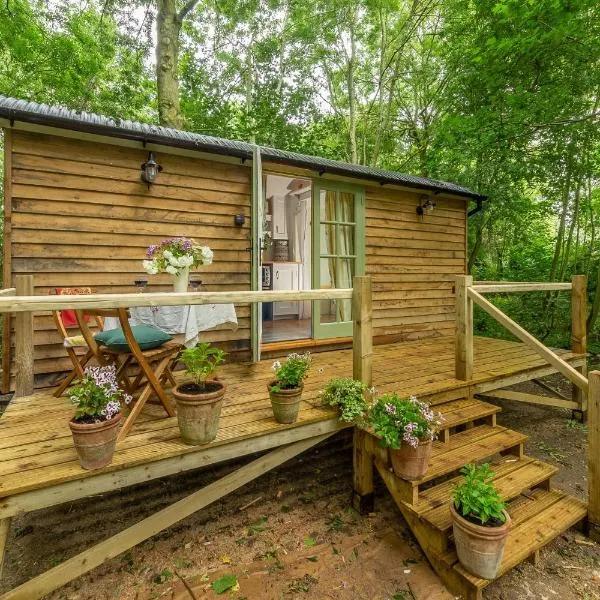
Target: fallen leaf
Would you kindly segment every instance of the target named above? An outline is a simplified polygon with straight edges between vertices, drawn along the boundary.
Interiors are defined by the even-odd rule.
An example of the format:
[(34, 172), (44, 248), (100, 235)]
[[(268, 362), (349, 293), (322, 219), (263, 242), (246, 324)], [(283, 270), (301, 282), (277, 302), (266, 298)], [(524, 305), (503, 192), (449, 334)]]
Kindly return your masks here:
[(221, 594), (233, 588), (238, 585), (237, 578), (233, 575), (225, 575), (212, 582), (212, 588), (215, 593)]

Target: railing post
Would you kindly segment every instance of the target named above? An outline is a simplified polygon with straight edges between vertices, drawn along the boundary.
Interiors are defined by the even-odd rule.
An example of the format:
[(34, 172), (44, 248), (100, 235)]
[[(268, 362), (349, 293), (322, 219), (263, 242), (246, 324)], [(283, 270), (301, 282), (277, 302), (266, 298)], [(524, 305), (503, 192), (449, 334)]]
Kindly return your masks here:
[(473, 302), (468, 295), (468, 288), (473, 285), (473, 276), (465, 275), (456, 276), (455, 283), (456, 321), (455, 350), (455, 375), (456, 379), (467, 381), (472, 379), (473, 371)]
[[(571, 295), (572, 317), (571, 348), (574, 353), (583, 354), (587, 352), (587, 275), (574, 275), (572, 278), (572, 297)], [(584, 391), (580, 389), (577, 385), (572, 385), (572, 399), (580, 405), (580, 415), (575, 411), (575, 416), (583, 420), (585, 419), (585, 413), (587, 409), (587, 399)], [(583, 366), (577, 369), (585, 376), (587, 375), (587, 360)]]
[[(366, 276), (355, 276), (353, 282), (352, 310), (353, 324), (353, 378), (361, 381), (372, 387), (372, 375), (372, 289), (371, 278)], [(374, 503), (373, 458), (368, 450), (369, 434), (362, 429), (355, 427), (353, 445), (353, 507), (361, 514), (367, 514), (373, 510)]]
[(588, 514), (586, 530), (589, 536), (596, 541), (600, 541), (600, 371), (594, 371), (589, 374), (588, 409), (587, 415), (588, 461)]
[[(31, 395), (34, 389), (34, 344), (33, 313), (29, 311), (27, 312), (17, 312), (15, 318), (15, 365), (16, 369), (15, 392), (15, 397)], [(15, 278), (16, 296), (34, 296), (33, 275), (17, 275)]]

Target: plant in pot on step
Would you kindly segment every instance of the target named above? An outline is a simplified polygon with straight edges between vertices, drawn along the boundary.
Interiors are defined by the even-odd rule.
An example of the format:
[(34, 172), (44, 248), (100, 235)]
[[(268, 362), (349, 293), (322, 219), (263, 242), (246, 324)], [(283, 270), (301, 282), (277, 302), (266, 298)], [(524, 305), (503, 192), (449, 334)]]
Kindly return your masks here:
[(453, 525), (453, 533), (458, 557), (463, 567), (476, 576), (486, 579), (494, 579), (502, 560), (505, 542), (509, 531), (511, 520), (503, 502), (492, 481), (494, 473), (488, 464), (477, 465), (471, 464), (460, 470), (465, 479), (455, 487), (450, 507)]
[(75, 415), (69, 423), (80, 464), (85, 469), (98, 469), (107, 465), (112, 461), (121, 419), (121, 402), (130, 403), (131, 397), (118, 387), (115, 365), (96, 367), (89, 366), (85, 370), (85, 377), (76, 385), (71, 388), (69, 393), (70, 399), (76, 407)]
[(429, 404), (418, 401), (416, 397), (402, 398), (395, 393), (388, 393), (379, 397), (370, 411), (368, 420), (374, 432), (380, 439), (380, 445), (389, 448), (391, 461), (394, 472), (397, 476), (407, 480), (419, 480), (427, 473), (432, 447), (432, 443), (436, 436), (443, 420), (442, 415), (431, 410)]
[(325, 405), (338, 408), (341, 421), (363, 425), (369, 404), (365, 395), (368, 390), (368, 386), (362, 382), (348, 377), (344, 378), (333, 378), (329, 380), (321, 394)]
[(283, 363), (275, 361), (272, 368), (275, 373), (275, 380), (270, 381), (267, 385), (275, 418), (278, 423), (289, 424), (295, 422), (297, 418), (303, 389), (303, 381), (307, 377), (311, 362), (310, 352), (303, 354), (291, 353)]
[(179, 357), (186, 367), (186, 372), (192, 379), (176, 386), (172, 393), (177, 403), (177, 415), (179, 428), (183, 441), (188, 444), (197, 445), (210, 442), (216, 437), (223, 400), (226, 389), (223, 383), (217, 379), (207, 380), (216, 373), (217, 366), (223, 362), (225, 357), (225, 352), (220, 349), (211, 347), (210, 343), (205, 342), (183, 351)]

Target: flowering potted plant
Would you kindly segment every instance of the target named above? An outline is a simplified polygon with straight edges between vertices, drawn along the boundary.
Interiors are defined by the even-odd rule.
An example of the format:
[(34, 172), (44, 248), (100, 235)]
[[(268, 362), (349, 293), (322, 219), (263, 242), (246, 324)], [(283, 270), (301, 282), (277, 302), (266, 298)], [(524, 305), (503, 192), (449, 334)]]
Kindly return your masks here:
[(209, 247), (196, 244), (192, 239), (181, 237), (164, 239), (158, 244), (150, 245), (146, 252), (146, 260), (143, 260), (143, 266), (147, 273), (151, 274), (168, 273), (174, 276), (174, 292), (186, 292), (188, 287), (189, 269), (201, 265), (208, 265), (212, 263), (213, 253)]
[(344, 378), (333, 378), (329, 380), (322, 394), (323, 401), (326, 405), (338, 408), (340, 413), (340, 420), (349, 423), (355, 423), (360, 425), (364, 420), (365, 415), (368, 409), (368, 402), (365, 393), (368, 389), (368, 386), (362, 382), (348, 377)]
[(505, 543), (511, 524), (510, 516), (505, 509), (505, 505), (498, 493), (492, 481), (494, 473), (488, 464), (477, 465), (471, 464), (460, 470), (465, 479), (455, 487), (450, 507), (453, 525), (453, 532), (456, 549), (459, 560), (466, 569), (477, 576), (486, 579), (494, 579), (502, 560)]
[(173, 393), (177, 403), (177, 414), (179, 427), (183, 441), (193, 445), (203, 444), (213, 440), (217, 436), (219, 420), (225, 391), (225, 385), (216, 379), (210, 381), (206, 380), (216, 372), (217, 366), (224, 361), (225, 353), (206, 342), (199, 344), (195, 347), (184, 350), (180, 355), (180, 359), (186, 367), (186, 373), (193, 379), (176, 386)]
[(295, 422), (297, 418), (303, 389), (303, 380), (307, 377), (311, 362), (310, 352), (303, 354), (291, 353), (283, 364), (276, 360), (272, 367), (275, 374), (275, 380), (270, 381), (267, 385), (276, 422), (288, 424)]
[(121, 400), (128, 404), (132, 397), (119, 388), (116, 375), (116, 367), (112, 365), (97, 367), (86, 367), (84, 379), (70, 389), (70, 399), (76, 406), (75, 416), (69, 423), (75, 446), (81, 466), (85, 469), (96, 469), (104, 467), (111, 462), (115, 447), (121, 418)]
[(381, 445), (390, 449), (390, 456), (393, 469), (397, 476), (407, 480), (417, 480), (422, 478), (427, 471), (433, 441), (443, 420), (440, 413), (434, 413), (428, 404), (419, 401), (413, 396), (407, 399), (401, 398), (395, 393), (389, 393), (381, 396), (370, 411), (369, 421), (373, 428), (375, 434), (380, 437)]

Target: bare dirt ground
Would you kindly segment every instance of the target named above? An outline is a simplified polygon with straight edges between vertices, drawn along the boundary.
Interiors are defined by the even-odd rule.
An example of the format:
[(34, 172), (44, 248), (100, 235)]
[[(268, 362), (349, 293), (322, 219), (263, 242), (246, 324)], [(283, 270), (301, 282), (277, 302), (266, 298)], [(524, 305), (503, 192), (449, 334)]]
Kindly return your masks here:
[[(363, 518), (349, 508), (351, 472), (350, 438), (347, 431), (330, 442), (267, 474), (224, 499), (101, 566), (49, 596), (48, 600), (125, 600), (231, 598), (238, 600), (273, 599), (446, 600), (420, 551), (383, 485), (378, 485), (375, 513)], [(232, 470), (231, 464), (187, 474), (19, 517), (13, 521), (0, 592), (5, 591), (180, 498)], [(526, 562), (485, 590), (484, 597), (489, 600), (539, 600), (600, 599), (600, 547), (571, 530), (543, 550), (537, 567)], [(581, 498), (586, 496), (586, 457), (585, 428), (570, 419), (569, 411), (503, 402), (499, 423), (531, 435), (525, 452), (561, 467), (553, 485)], [(227, 574), (236, 576), (239, 587), (217, 596), (212, 590), (212, 584)], [(518, 389), (540, 393), (529, 384)]]

